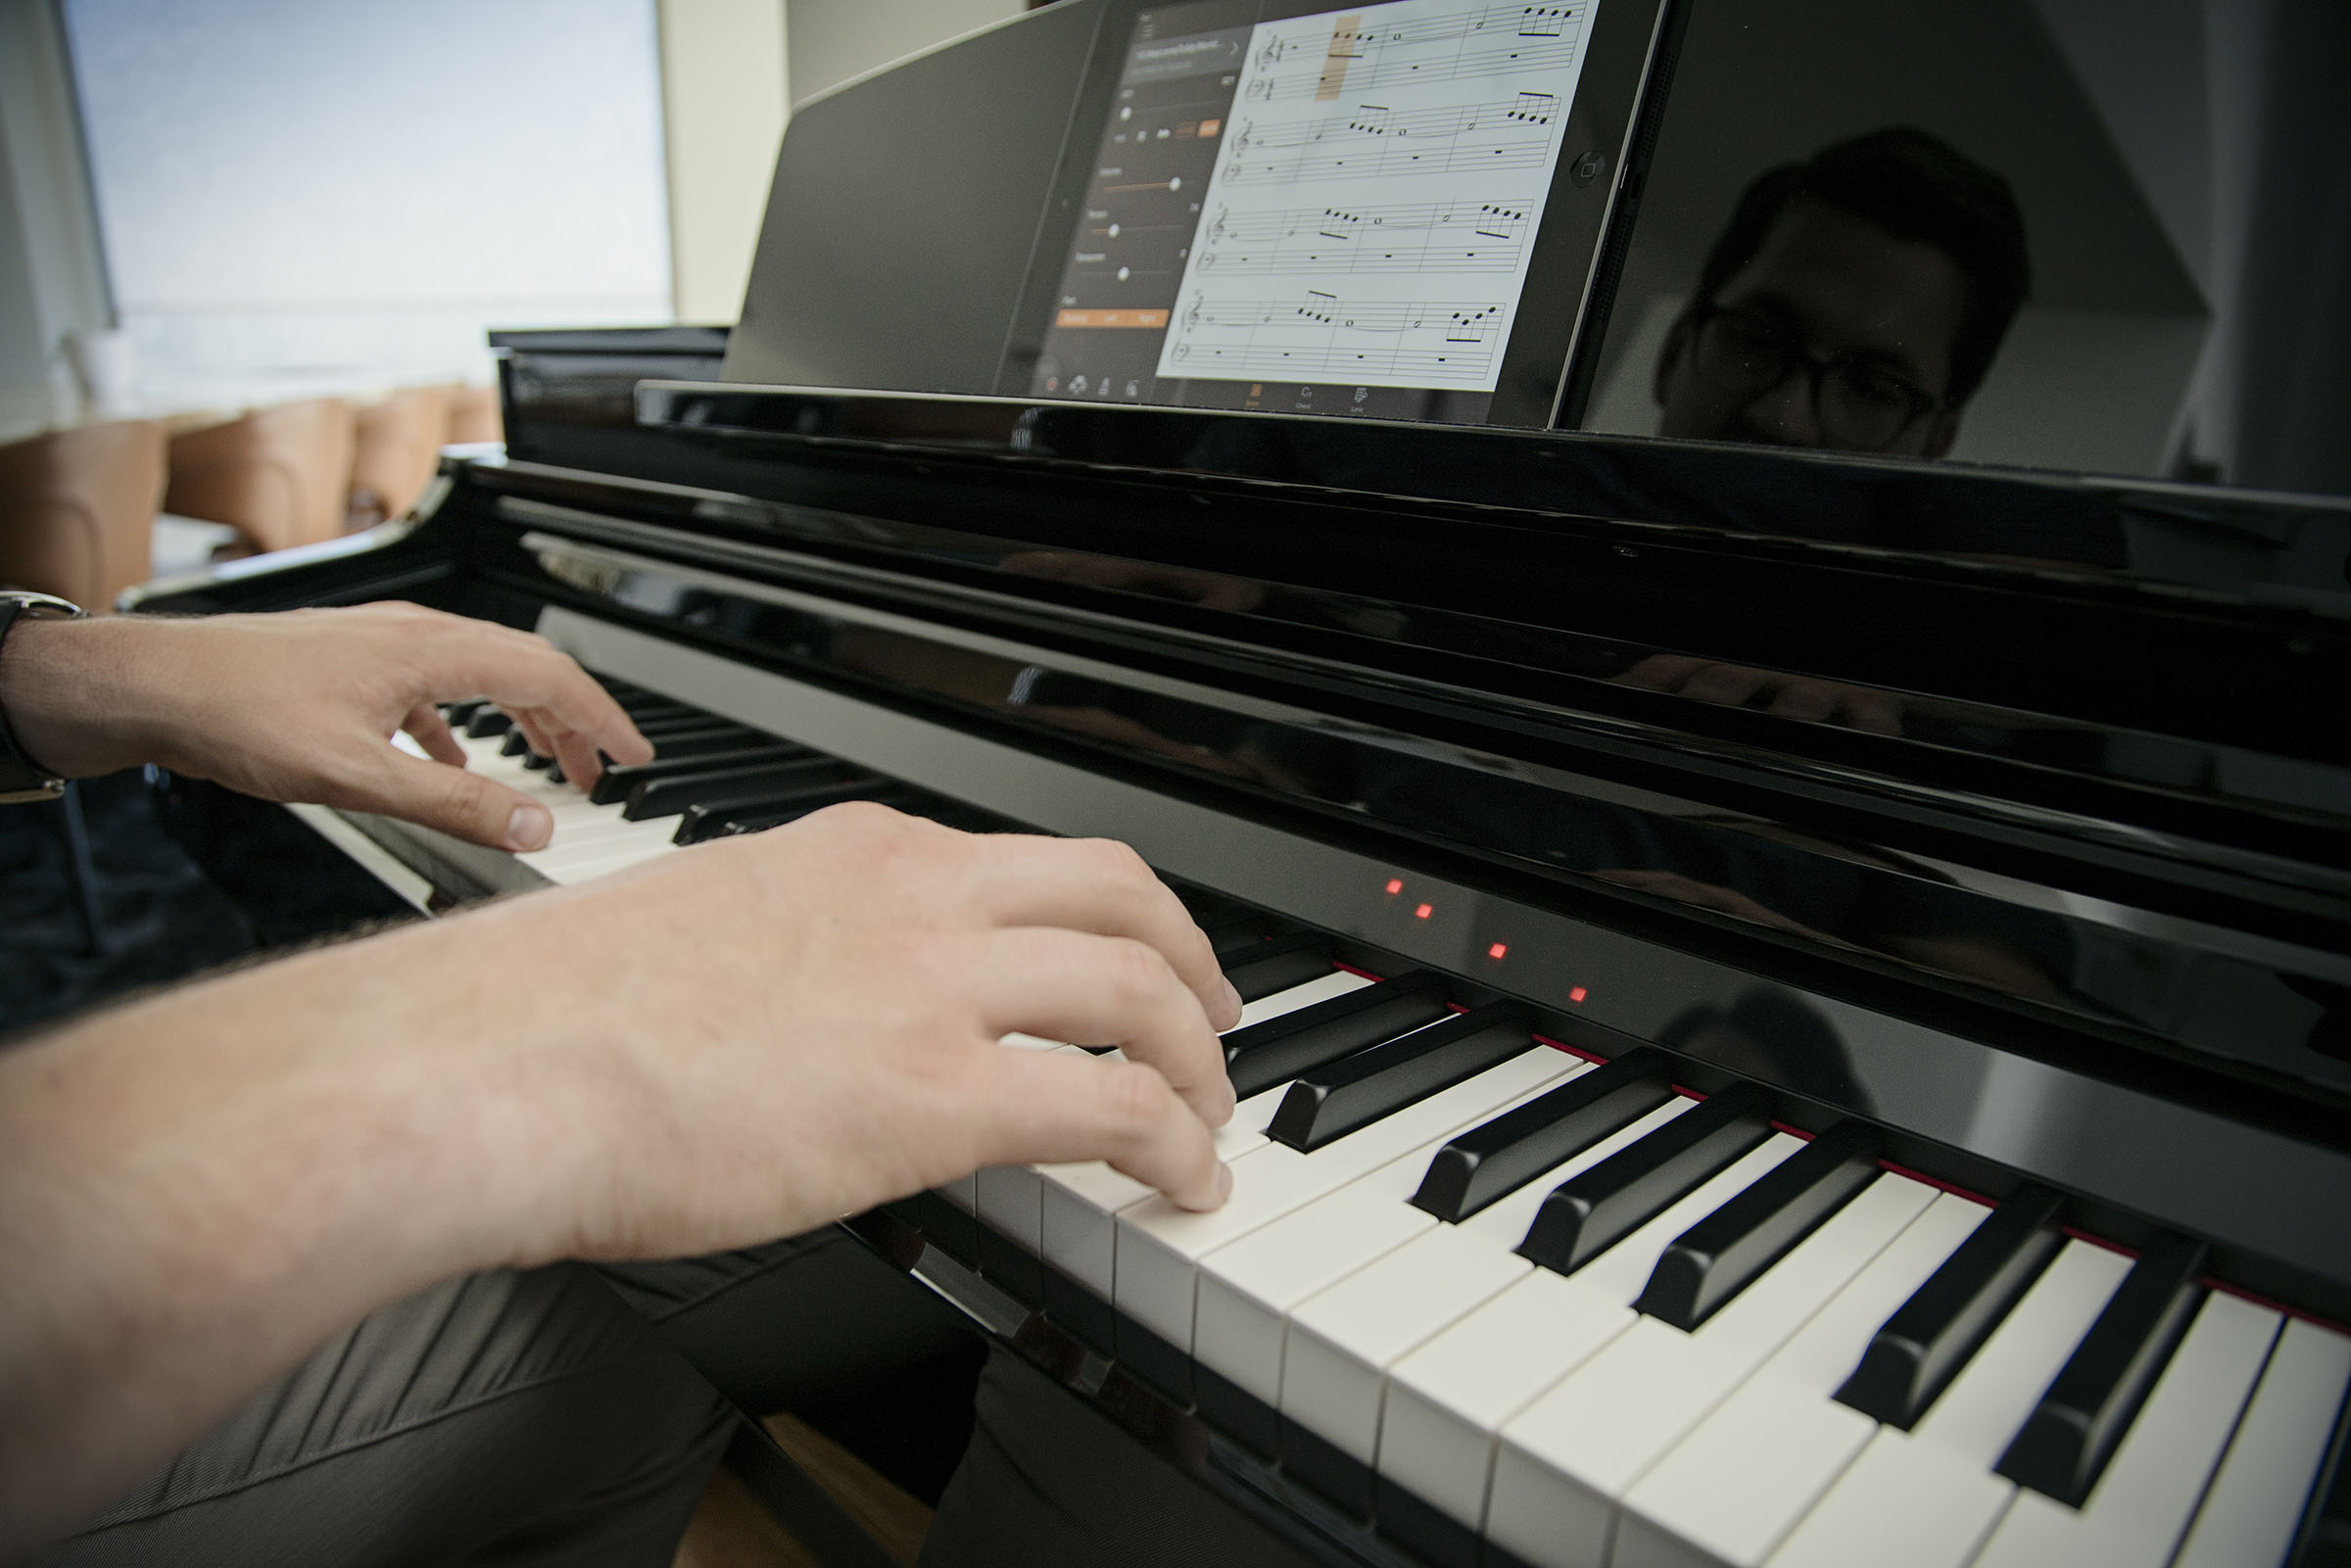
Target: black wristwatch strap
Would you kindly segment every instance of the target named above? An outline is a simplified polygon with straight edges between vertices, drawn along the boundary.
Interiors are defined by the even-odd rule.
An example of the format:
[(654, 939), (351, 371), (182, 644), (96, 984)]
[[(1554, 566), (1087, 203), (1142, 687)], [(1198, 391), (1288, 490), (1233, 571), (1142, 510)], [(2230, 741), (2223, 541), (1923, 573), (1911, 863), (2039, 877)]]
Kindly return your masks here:
[[(26, 755), (8, 721), (4, 708), (0, 708), (0, 804), (55, 799), (63, 792), (65, 781)], [(8, 633), (22, 616), (78, 618), (84, 613), (69, 601), (51, 595), (12, 591), (0, 591), (0, 656), (4, 656)]]

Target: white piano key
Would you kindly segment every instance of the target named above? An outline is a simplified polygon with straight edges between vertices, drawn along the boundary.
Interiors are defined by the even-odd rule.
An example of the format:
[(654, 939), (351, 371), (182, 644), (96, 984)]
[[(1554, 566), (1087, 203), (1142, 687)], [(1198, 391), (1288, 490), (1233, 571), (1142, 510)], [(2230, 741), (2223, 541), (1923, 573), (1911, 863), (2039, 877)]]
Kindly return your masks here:
[[(1570, 1278), (1529, 1265), (1519, 1280), (1467, 1311), (1390, 1367), (1376, 1466), (1380, 1472), (1468, 1525), (1482, 1518), (1493, 1434), (1505, 1420), (1634, 1319), (1629, 1305), (1640, 1285), (1625, 1282), (1624, 1260), (1611, 1250)], [(1691, 1109), (1698, 1102), (1677, 1097), (1489, 1206), (1459, 1226), (1506, 1253), (1522, 1239), (1539, 1205), (1553, 1188)]]
[(2169, 1561), (2220, 1461), (2278, 1334), (2281, 1313), (2217, 1291), (2209, 1296), (2082, 1509), (2076, 1510), (2022, 1489), (1975, 1562), (1976, 1568), (2158, 1568)]
[[(1495, 1453), (1486, 1526), (1491, 1538), (1537, 1564), (1606, 1561), (1613, 1499), (1577, 1480), (1576, 1469), (1599, 1462), (1578, 1441), (1574, 1400), (1567, 1391), (1581, 1373), (1573, 1373), (1502, 1425)], [(1605, 1254), (1591, 1267), (1609, 1264), (1611, 1254), (1624, 1253), (1608, 1285), (1630, 1306), (1663, 1250), (1680, 1234), (1801, 1148), (1801, 1141), (1786, 1134), (1776, 1134)]]
[[(1435, 1217), (1410, 1204), (1434, 1154), (1434, 1146), (1422, 1146), (1202, 1259), (1195, 1311), (1195, 1354), (1200, 1361), (1270, 1404), (1278, 1404), (1286, 1314), (1299, 1303), (1437, 1224)], [(1572, 1060), (1561, 1073), (1490, 1113), (1497, 1116), (1591, 1069), (1589, 1064)]]
[(1529, 1089), (1564, 1075), (1576, 1059), (1547, 1047), (1538, 1047), (1309, 1155), (1271, 1143), (1232, 1163), (1233, 1188), (1225, 1207), (1208, 1213), (1186, 1212), (1157, 1196), (1118, 1212), (1113, 1300), (1119, 1310), (1187, 1354), (1192, 1345), (1195, 1269), (1201, 1257), (1415, 1148), (1440, 1140)]
[[(1040, 1165), (1040, 1245), (1045, 1260), (1106, 1302), (1114, 1295), (1115, 1217), (1119, 1211), (1152, 1198), (1155, 1190), (1097, 1162)], [(1360, 974), (1335, 970), (1330, 974), (1245, 1004), (1236, 1029), (1372, 984)], [(1220, 1153), (1229, 1162), (1264, 1141), (1263, 1133), (1287, 1087), (1285, 1083), (1240, 1103), (1230, 1123), (1220, 1134)]]
[[(1560, 1478), (1585, 1492), (1582, 1513), (1606, 1541), (1617, 1501), (1662, 1454), (1726, 1400), (1756, 1368), (1881, 1253), (1937, 1196), (1935, 1188), (1900, 1176), (1883, 1174), (1692, 1334), (1646, 1316), (1578, 1366), (1541, 1399), (1561, 1412), (1573, 1412), (1552, 1434), (1543, 1455)], [(1391, 1413), (1400, 1403), (1392, 1388)], [(1389, 1437), (1383, 1434), (1383, 1469)]]
[(1531, 1266), (1519, 1279), (1401, 1358), (1391, 1367), (1381, 1413), (1377, 1472), (1471, 1529), (1483, 1529), (1496, 1432), (1511, 1416), (1562, 1376), (1630, 1328), (1638, 1318), (1623, 1298), (1582, 1280)]
[(1959, 1196), (1940, 1195), (1747, 1382), (1636, 1483), (1623, 1498), (1614, 1558), (1620, 1568), (1756, 1568), (1861, 1450), (1877, 1424), (1832, 1398), (1879, 1327), (1980, 1224), (1990, 1211)]
[(1348, 971), (1334, 969), (1330, 974), (1245, 1004), (1235, 1029), (1246, 1027), (1353, 991), (1374, 983), (1365, 976)]
[(1773, 1568), (1838, 1568), (1896, 1561), (1924, 1568), (1961, 1568), (2009, 1505), (2018, 1489), (1991, 1468), (2130, 1269), (2130, 1259), (2086, 1241), (2069, 1241), (1910, 1433), (1883, 1427), (1769, 1562)]
[(2176, 1563), (2176, 1568), (2238, 1568), (2250, 1564), (2276, 1564), (2284, 1561), (2351, 1379), (2351, 1338), (2303, 1320), (2287, 1320)]
[[(1194, 1354), (1198, 1361), (1270, 1405), (1279, 1405), (1285, 1315), (1298, 1302), (1436, 1225), (1435, 1218), (1378, 1186), (1356, 1183), (1343, 1188), (1214, 1253), (1202, 1261), (1195, 1311)], [(1409, 1155), (1391, 1164), (1425, 1164)]]

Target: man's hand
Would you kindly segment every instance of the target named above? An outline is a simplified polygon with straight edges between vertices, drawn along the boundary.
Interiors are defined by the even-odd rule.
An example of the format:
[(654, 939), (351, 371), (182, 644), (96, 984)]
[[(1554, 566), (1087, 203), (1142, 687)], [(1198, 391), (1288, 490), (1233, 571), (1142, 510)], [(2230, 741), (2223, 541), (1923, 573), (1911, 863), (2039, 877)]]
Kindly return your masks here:
[[(28, 755), (67, 777), (84, 777), (149, 762), (274, 801), (301, 801), (397, 815), (482, 844), (514, 849), (541, 848), (552, 830), (546, 809), (507, 787), (464, 772), (464, 755), (434, 707), (436, 701), (485, 695), (512, 714), (536, 750), (560, 760), (566, 776), (586, 785), (600, 774), (599, 749), (620, 762), (646, 762), (653, 751), (610, 697), (575, 662), (533, 635), (406, 604), (184, 619), (119, 617), (80, 622), (21, 622), (9, 633), (0, 664), (0, 706)], [(389, 743), (404, 729), (437, 761), (424, 762)]]
[[(842, 805), (774, 832), (675, 853), (588, 887), (517, 901), (471, 919), (466, 945), (500, 955), (475, 971), (531, 975), (528, 986), (498, 985), (521, 1014), (502, 1028), (534, 1084), (568, 1080), (579, 1095), (559, 1117), (517, 1105), (545, 1134), (534, 1190), (553, 1209), (523, 1257), (647, 1258), (711, 1251), (793, 1233), (994, 1164), (1101, 1158), (1193, 1209), (1216, 1207), (1228, 1181), (1209, 1136), (1235, 1105), (1215, 1031), (1236, 1022), (1241, 1006), (1182, 906), (1129, 848), (1108, 841), (966, 834), (873, 805)], [(1007, 1032), (1120, 1047), (1128, 1062), (999, 1046)]]
[[(1230, 1183), (1210, 1136), (1234, 1106), (1215, 1030), (1236, 1023), (1241, 1006), (1182, 907), (1128, 849), (1103, 842), (969, 834), (856, 804), (771, 832), (691, 848), (583, 887), (538, 893), (179, 988), (0, 1054), (0, 1560), (74, 1524), (331, 1332), (452, 1272), (570, 1256), (616, 1259), (701, 1253), (790, 1234), (996, 1163), (1104, 1159), (1191, 1208), (1215, 1207)], [(1123, 1047), (1124, 1061), (1000, 1046), (1014, 1032)]]

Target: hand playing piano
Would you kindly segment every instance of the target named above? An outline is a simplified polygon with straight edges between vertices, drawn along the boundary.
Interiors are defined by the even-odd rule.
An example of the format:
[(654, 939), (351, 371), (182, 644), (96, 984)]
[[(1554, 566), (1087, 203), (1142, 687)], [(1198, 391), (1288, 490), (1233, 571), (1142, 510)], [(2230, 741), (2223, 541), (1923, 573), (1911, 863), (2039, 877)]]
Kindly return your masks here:
[[(689, 848), (595, 882), (538, 893), (227, 974), (123, 1007), (0, 1056), (0, 1559), (76, 1521), (337, 1328), (451, 1273), (567, 1257), (617, 1259), (699, 1254), (797, 1232), (991, 1164), (1105, 1160), (1191, 1208), (1215, 1208), (1230, 1186), (1210, 1135), (1234, 1110), (1216, 1030), (1236, 1023), (1241, 1006), (1182, 906), (1130, 850), (1106, 842), (972, 834), (856, 803), (771, 832)], [(998, 1044), (1010, 1031), (1122, 1047), (1124, 1060)], [(305, 633), (275, 646), (288, 658), (337, 653)], [(392, 629), (446, 631), (439, 618), (371, 616)], [(310, 722), (357, 723), (331, 706), (305, 710)], [(260, 674), (230, 657), (212, 680)]]
[[(789, 827), (683, 850), (592, 884), (516, 899), (476, 919), (473, 941), (525, 952), (533, 998), (573, 998), (552, 1066), (610, 1098), (544, 1152), (571, 1175), (549, 1186), (568, 1210), (552, 1251), (601, 1258), (644, 1258), (714, 1250), (797, 1231), (1000, 1164), (1104, 1159), (1191, 1208), (1215, 1208), (1227, 1181), (1209, 1135), (1235, 1108), (1216, 1030), (1237, 1022), (1240, 1005), (1188, 913), (1129, 848), (1108, 841), (968, 834), (867, 802), (834, 807)], [(1008, 1033), (1123, 1048), (1124, 1060), (997, 1044)]]
[[(552, 825), (545, 809), (508, 787), (464, 772), (464, 757), (433, 704), (481, 694), (512, 713), (539, 754), (557, 757), (568, 778), (591, 783), (600, 771), (599, 750), (621, 762), (648, 761), (653, 751), (611, 698), (567, 656), (534, 635), (404, 603), (384, 604), (182, 620), (145, 617), (22, 624), (10, 632), (0, 669), (0, 704), (28, 754), (66, 777), (86, 777), (150, 762), (272, 801), (316, 803), (397, 816), (486, 845), (528, 851), (546, 844)], [(423, 760), (389, 743), (404, 729), (434, 761)]]

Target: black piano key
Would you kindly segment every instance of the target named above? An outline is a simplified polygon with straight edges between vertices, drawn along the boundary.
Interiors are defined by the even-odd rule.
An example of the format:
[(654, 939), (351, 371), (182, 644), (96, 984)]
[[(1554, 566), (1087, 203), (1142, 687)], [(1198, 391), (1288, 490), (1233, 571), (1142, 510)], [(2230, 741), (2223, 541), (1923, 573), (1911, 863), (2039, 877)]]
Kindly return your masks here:
[(631, 789), (622, 810), (623, 820), (640, 821), (680, 814), (693, 805), (704, 802), (742, 808), (802, 784), (821, 784), (844, 780), (856, 771), (837, 759), (811, 755), (784, 761), (694, 770), (642, 781)]
[(1246, 1098), (1358, 1051), (1363, 1050), (1447, 1016), (1444, 979), (1435, 974), (1415, 971), (1223, 1035), (1226, 1068), (1237, 1097)]
[(1523, 1006), (1506, 1000), (1438, 1022), (1303, 1074), (1291, 1084), (1267, 1130), (1269, 1138), (1308, 1153), (1531, 1048), (1531, 1018)]
[(904, 809), (920, 805), (926, 797), (912, 786), (899, 784), (877, 788), (845, 786), (834, 794), (833, 798), (804, 801), (787, 809), (732, 816), (721, 824), (711, 837), (728, 837), (757, 833), (797, 821), (829, 805), (854, 800), (868, 801)]
[(488, 704), (488, 698), (471, 698), (438, 705), (444, 721), (454, 730), (462, 730), (473, 714)]
[(588, 794), (596, 805), (624, 802), (638, 784), (650, 780), (737, 765), (779, 762), (805, 754), (803, 747), (763, 739), (744, 740), (730, 736), (671, 745), (647, 764), (619, 765), (604, 757), (601, 774)]
[(1221, 965), (1228, 965), (1244, 958), (1250, 950), (1281, 933), (1280, 926), (1271, 919), (1252, 911), (1235, 911), (1216, 919), (1197, 922), (1210, 940), (1213, 954)]
[(1717, 1094), (1554, 1189), (1546, 1196), (1517, 1253), (1559, 1274), (1570, 1274), (1770, 1136), (1768, 1095), (1753, 1085), (1740, 1085)]
[(760, 733), (714, 715), (687, 712), (678, 715), (645, 721), (637, 725), (640, 734), (656, 744), (668, 737), (687, 737), (708, 734), (755, 735)]
[(1437, 1153), (1411, 1202), (1447, 1222), (1459, 1223), (1583, 1150), (1622, 1129), (1673, 1098), (1667, 1060), (1655, 1050), (1641, 1047), (1453, 1139)]
[(468, 737), (483, 738), (505, 734), (513, 725), (511, 717), (492, 704), (484, 703), (473, 711), (463, 727), (463, 732)]
[(2347, 1394), (2304, 1508), (2285, 1568), (2351, 1568), (2351, 1396)]
[(779, 791), (754, 805), (729, 808), (689, 806), (672, 842), (687, 845), (782, 825), (834, 804), (862, 799), (893, 804), (911, 794), (909, 786), (873, 776), (861, 776), (850, 780)]
[(606, 688), (614, 700), (633, 720), (681, 713), (697, 713), (702, 711), (677, 699), (636, 688), (624, 691)]
[(529, 750), (529, 745), (526, 736), (520, 727), (516, 726), (506, 731), (499, 752), (503, 756), (514, 756), (523, 754)]
[(1841, 1209), (1877, 1175), (1878, 1133), (1863, 1122), (1839, 1122), (1675, 1240), (1660, 1256), (1634, 1308), (1691, 1332)]
[(1225, 966), (1225, 976), (1246, 1003), (1254, 1001), (1330, 973), (1332, 956), (1326, 938), (1316, 932), (1302, 930), (1251, 946)]
[(2196, 1282), (2208, 1256), (2203, 1244), (2182, 1237), (2167, 1237), (2144, 1252), (2043, 1395), (1995, 1467), (1996, 1473), (2073, 1507), (2083, 1504), (2187, 1328), (2205, 1293)]
[(1905, 1431), (1916, 1423), (2060, 1249), (2064, 1237), (2053, 1227), (2063, 1202), (2059, 1193), (2030, 1183), (2011, 1194), (1879, 1330), (1836, 1399), (1868, 1416)]

